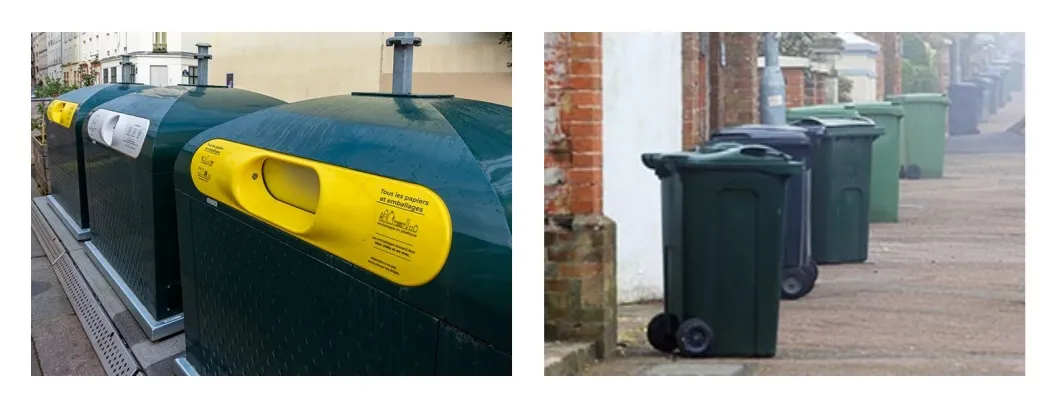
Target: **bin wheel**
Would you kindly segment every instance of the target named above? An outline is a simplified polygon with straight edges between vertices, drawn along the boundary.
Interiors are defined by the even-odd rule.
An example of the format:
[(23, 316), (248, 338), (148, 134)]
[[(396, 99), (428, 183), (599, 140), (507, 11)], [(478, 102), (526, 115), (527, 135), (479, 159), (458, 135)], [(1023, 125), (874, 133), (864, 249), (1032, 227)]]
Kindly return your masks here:
[(794, 300), (802, 298), (810, 292), (814, 285), (814, 280), (807, 269), (802, 267), (785, 268), (783, 274), (783, 279), (781, 283), (781, 298), (785, 300)]
[(899, 179), (906, 179), (906, 167), (903, 165), (901, 165), (899, 169)]
[(905, 170), (905, 179), (916, 180), (920, 179), (921, 175), (921, 170), (919, 166), (915, 164), (910, 164)]
[(818, 266), (815, 261), (810, 260), (809, 263), (803, 266), (804, 269), (810, 277), (811, 284), (815, 287), (815, 284), (818, 278), (818, 272), (819, 274)]
[(710, 347), (713, 337), (713, 331), (705, 322), (697, 318), (692, 318), (681, 323), (677, 331), (678, 345), (681, 355), (689, 357), (701, 357), (705, 356)]
[(679, 324), (679, 320), (675, 315), (666, 313), (661, 313), (654, 316), (649, 322), (647, 326), (647, 339), (651, 346), (657, 350), (664, 353), (672, 353), (677, 347), (676, 331)]

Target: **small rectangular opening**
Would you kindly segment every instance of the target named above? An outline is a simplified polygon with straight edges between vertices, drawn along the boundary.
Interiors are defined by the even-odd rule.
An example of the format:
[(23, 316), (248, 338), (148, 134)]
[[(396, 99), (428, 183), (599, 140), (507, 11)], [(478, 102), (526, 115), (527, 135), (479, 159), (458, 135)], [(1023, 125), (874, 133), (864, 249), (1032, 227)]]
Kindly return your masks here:
[(267, 190), (274, 199), (307, 212), (315, 214), (318, 204), (320, 189), (319, 179), (316, 171), (311, 168), (275, 159), (266, 159), (262, 165), (262, 181)]

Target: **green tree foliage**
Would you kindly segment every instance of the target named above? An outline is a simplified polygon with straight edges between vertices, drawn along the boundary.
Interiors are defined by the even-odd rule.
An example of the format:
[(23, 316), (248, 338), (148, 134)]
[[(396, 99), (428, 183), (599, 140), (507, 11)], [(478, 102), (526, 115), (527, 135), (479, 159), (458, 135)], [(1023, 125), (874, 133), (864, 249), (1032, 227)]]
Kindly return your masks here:
[(906, 93), (945, 92), (941, 88), (931, 43), (940, 40), (937, 36), (926, 33), (911, 33), (907, 32), (901, 34), (902, 48), (902, 91)]
[[(82, 87), (91, 86), (95, 84), (96, 76), (97, 71), (81, 67), (77, 70), (80, 77), (80, 83), (73, 83), (67, 84), (61, 79), (49, 77), (44, 77), (40, 86), (34, 88), (33, 97), (38, 98), (53, 98)], [(47, 107), (45, 103), (41, 103), (37, 105), (37, 116), (31, 118), (31, 129), (42, 129), (43, 123), (43, 118)]]
[[(512, 49), (512, 32), (505, 32), (500, 34), (501, 36), (498, 42), (501, 45), (505, 45), (508, 49)], [(507, 67), (511, 67), (513, 63), (508, 62)]]

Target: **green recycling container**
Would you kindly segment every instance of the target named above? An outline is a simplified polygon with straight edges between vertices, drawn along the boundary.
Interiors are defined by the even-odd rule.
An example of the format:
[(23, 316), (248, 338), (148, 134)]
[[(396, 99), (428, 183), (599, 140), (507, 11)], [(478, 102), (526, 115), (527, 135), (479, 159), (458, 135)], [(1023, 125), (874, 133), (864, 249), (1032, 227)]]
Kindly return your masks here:
[(852, 103), (847, 106), (851, 109), (856, 110), (860, 115), (871, 119), (884, 131), (882, 135), (876, 139), (872, 147), (871, 188), (869, 208), (869, 221), (890, 223), (898, 221), (899, 207), (900, 163), (902, 131), (904, 112), (902, 107), (891, 102), (882, 101)]
[(866, 261), (868, 256), (869, 234), (869, 210), (871, 199), (872, 148), (874, 141), (884, 133), (871, 119), (860, 117), (856, 118), (805, 119), (796, 121), (792, 125), (806, 128), (810, 138), (814, 140), (812, 156), (812, 208), (811, 243), (813, 258), (818, 264), (857, 263)]
[(822, 105), (813, 105), (797, 107), (788, 109), (786, 114), (788, 123), (804, 119), (816, 117), (821, 118), (847, 118), (858, 117), (857, 111), (847, 109), (846, 105), (840, 104), (826, 104)]
[(804, 172), (804, 164), (773, 148), (757, 144), (720, 143), (703, 147), (699, 153), (642, 154), (643, 164), (653, 170), (662, 182), (662, 209), (664, 261), (664, 312), (654, 317), (647, 326), (648, 341), (658, 350), (669, 354), (677, 349), (683, 357), (773, 357), (776, 351), (784, 246), (786, 199), (786, 186), (790, 178)]
[(203, 132), (183, 146), (174, 166), (181, 270), (186, 323), (187, 357), (177, 363), (192, 375), (511, 375), (512, 330), (512, 236), (511, 107), (447, 96), (354, 93), (287, 104), (241, 117)]
[(173, 187), (173, 167), (177, 154), (186, 142), (201, 131), (249, 113), (284, 103), (277, 99), (243, 90), (209, 86), (171, 86), (146, 89), (114, 99), (93, 109), (84, 130), (90, 141), (86, 145), (86, 182), (93, 237), (86, 245), (86, 251), (125, 303), (150, 340), (157, 340), (181, 331), (183, 326), (181, 285), (179, 275), (176, 216)]
[(151, 87), (140, 84), (116, 83), (96, 85), (80, 88), (56, 97), (48, 107), (45, 115), (51, 191), (48, 200), (59, 215), (65, 225), (78, 240), (87, 240), (90, 236), (90, 228), (86, 190), (83, 127), (85, 119), (93, 108), (112, 99)]
[(887, 96), (887, 100), (900, 104), (905, 111), (903, 135), (906, 142), (905, 147), (906, 152), (905, 165), (902, 171), (904, 178), (910, 179), (931, 178), (939, 178), (943, 176), (946, 142), (945, 132), (948, 115), (949, 100), (945, 95), (934, 93), (919, 93)]

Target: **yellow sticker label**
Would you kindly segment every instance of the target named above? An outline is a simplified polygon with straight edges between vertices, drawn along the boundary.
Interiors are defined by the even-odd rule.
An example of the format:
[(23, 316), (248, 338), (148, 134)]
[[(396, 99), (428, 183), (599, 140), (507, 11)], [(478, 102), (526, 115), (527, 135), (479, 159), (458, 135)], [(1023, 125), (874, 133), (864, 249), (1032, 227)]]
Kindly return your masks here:
[(75, 114), (79, 106), (77, 103), (69, 102), (56, 99), (49, 104), (46, 114), (48, 120), (67, 128), (71, 127)]
[(215, 138), (201, 145), (193, 156), (190, 169), (194, 186), (204, 195), (293, 235), (300, 239), (401, 286), (420, 286), (434, 279), (446, 262), (452, 242), (452, 224), (447, 206), (437, 194), (423, 186)]

